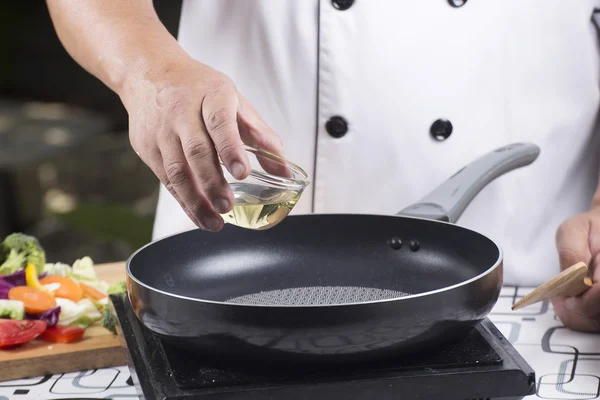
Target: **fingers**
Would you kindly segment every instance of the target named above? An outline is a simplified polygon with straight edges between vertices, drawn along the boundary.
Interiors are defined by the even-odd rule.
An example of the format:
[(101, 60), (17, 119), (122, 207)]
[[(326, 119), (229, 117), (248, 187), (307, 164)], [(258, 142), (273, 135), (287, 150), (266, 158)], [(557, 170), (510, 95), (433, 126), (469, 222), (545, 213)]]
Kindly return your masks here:
[(189, 210), (200, 222), (205, 227), (213, 231), (221, 230), (224, 221), (220, 215), (231, 210), (235, 199), (226, 179), (219, 161), (219, 154), (230, 173), (238, 179), (244, 179), (250, 171), (249, 161), (237, 128), (236, 114), (238, 105), (234, 86), (223, 78), (223, 82), (214, 80), (211, 85), (213, 89), (203, 92), (202, 101), (198, 106), (185, 107), (176, 120), (172, 122), (176, 134), (160, 135), (159, 145), (163, 154), (165, 171), (175, 191)]
[(584, 314), (577, 306), (577, 304), (569, 303), (572, 300), (578, 298), (571, 298), (557, 297), (551, 299), (554, 310), (561, 321), (568, 328), (584, 332), (600, 332), (600, 324), (598, 318), (590, 317)]
[[(233, 177), (240, 180), (244, 179), (250, 174), (251, 166), (239, 128), (239, 118), (240, 106), (236, 88), (228, 78), (220, 73), (194, 64), (168, 76), (167, 81), (159, 80), (160, 85), (150, 88), (149, 93), (156, 93), (156, 98), (141, 98), (129, 105), (131, 142), (135, 150), (161, 181), (196, 225), (207, 230), (216, 231), (222, 229), (224, 222), (221, 215), (231, 210), (235, 200), (232, 190), (224, 176), (219, 157)], [(252, 130), (248, 137), (253, 137), (257, 146), (281, 154), (283, 146), (276, 135), (258, 134), (259, 131), (271, 132), (257, 114), (252, 116), (253, 120), (260, 121), (261, 128)]]
[(589, 244), (590, 226), (589, 218), (585, 214), (581, 214), (566, 221), (558, 228), (556, 236), (556, 246), (559, 258), (561, 271), (578, 262), (584, 262), (589, 265), (591, 260), (591, 252)]
[(590, 250), (593, 255), (588, 265), (592, 270), (592, 274), (593, 286), (588, 290), (579, 296), (570, 298), (565, 300), (565, 306), (568, 311), (577, 311), (582, 315), (592, 318), (600, 317), (600, 253), (598, 245), (598, 240), (600, 237), (600, 220), (590, 215), (587, 223), (589, 233), (586, 241)]
[(551, 300), (556, 313), (564, 325), (572, 329), (585, 332), (600, 332), (600, 285), (596, 281), (591, 288), (582, 295), (577, 297), (556, 297)]
[(191, 182), (189, 170), (186, 166), (185, 160), (182, 156), (181, 145), (179, 148), (162, 145), (166, 155), (164, 159), (157, 145), (150, 145), (136, 150), (137, 154), (154, 173), (162, 183), (173, 196), (190, 219), (199, 227), (206, 230), (215, 231), (221, 229), (222, 223), (210, 221), (206, 217), (202, 218), (203, 213), (198, 210), (206, 209), (210, 210), (210, 205), (206, 198), (197, 192), (192, 185), (186, 185), (185, 181)]
[[(195, 149), (190, 143), (200, 139), (189, 139), (184, 146), (178, 134), (173, 133), (159, 136), (159, 144), (162, 154), (163, 166), (168, 183), (166, 187), (180, 203), (190, 217), (198, 226), (211, 231), (220, 231), (223, 226), (223, 220), (219, 213), (228, 211), (231, 201), (226, 190), (227, 186), (219, 172), (220, 166), (208, 168), (206, 160), (202, 160), (194, 165), (199, 168), (205, 168), (200, 170), (195, 170), (190, 161), (190, 157), (196, 157)], [(197, 166), (200, 162), (205, 164)], [(212, 142), (207, 145), (212, 147)]]
[(561, 271), (582, 260), (591, 268), (593, 275), (593, 286), (581, 295), (576, 297), (555, 297), (552, 301), (555, 311), (565, 326), (581, 331), (590, 332), (600, 332), (600, 267), (598, 267), (600, 260), (600, 220), (587, 213), (572, 218), (561, 225), (557, 232), (556, 239), (556, 245), (559, 256)]
[(580, 296), (567, 298), (565, 301), (565, 308), (569, 311), (577, 312), (583, 316), (591, 318), (600, 316), (600, 286), (598, 283), (594, 283), (590, 289)]
[(237, 120), (238, 104), (237, 92), (234, 86), (226, 82), (222, 82), (217, 88), (210, 92), (204, 97), (201, 109), (202, 119), (207, 132), (213, 143), (224, 164), (233, 177), (240, 180), (246, 178), (250, 171), (250, 163), (239, 132)]

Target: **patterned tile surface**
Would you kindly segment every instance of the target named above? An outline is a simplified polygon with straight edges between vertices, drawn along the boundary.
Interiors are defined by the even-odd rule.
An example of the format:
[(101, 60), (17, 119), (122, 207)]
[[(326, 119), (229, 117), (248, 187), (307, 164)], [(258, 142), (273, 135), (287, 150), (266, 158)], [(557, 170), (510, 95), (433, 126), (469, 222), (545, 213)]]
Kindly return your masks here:
[[(504, 287), (490, 318), (536, 371), (538, 389), (537, 394), (527, 399), (560, 399), (579, 400), (600, 398), (600, 335), (573, 332), (563, 327), (556, 317), (549, 302), (539, 303), (517, 311), (510, 310), (511, 305), (533, 288)], [(63, 374), (9, 382), (0, 382), (0, 400), (99, 399), (138, 399), (127, 366)]]

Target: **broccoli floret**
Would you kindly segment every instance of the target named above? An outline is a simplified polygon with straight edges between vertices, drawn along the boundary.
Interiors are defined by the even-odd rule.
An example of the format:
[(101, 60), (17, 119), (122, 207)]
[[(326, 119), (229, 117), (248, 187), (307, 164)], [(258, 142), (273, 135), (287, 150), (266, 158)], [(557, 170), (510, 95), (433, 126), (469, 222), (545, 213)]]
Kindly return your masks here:
[(21, 233), (13, 233), (5, 238), (2, 244), (5, 252), (8, 248), (8, 255), (0, 267), (0, 274), (15, 273), (17, 270), (25, 268), (27, 264), (31, 264), (35, 265), (38, 274), (42, 274), (45, 263), (45, 252), (37, 238)]
[(105, 306), (103, 312), (101, 322), (101, 326), (112, 332), (112, 333), (116, 335), (117, 333), (115, 323), (116, 325), (116, 318), (112, 313), (109, 308), (111, 307)]
[(9, 275), (14, 273), (24, 268), (26, 259), (25, 254), (14, 249), (10, 249), (8, 255), (5, 260), (0, 266), (0, 275)]
[(114, 283), (110, 285), (107, 291), (108, 295), (119, 294), (125, 293), (126, 291), (126, 286), (125, 281), (120, 281), (114, 282)]

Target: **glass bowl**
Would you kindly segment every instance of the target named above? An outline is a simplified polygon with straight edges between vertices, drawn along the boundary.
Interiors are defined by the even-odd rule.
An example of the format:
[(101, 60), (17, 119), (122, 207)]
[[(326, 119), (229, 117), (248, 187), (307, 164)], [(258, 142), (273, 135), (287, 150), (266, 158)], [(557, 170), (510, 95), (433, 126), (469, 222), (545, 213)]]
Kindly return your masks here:
[(251, 165), (251, 171), (248, 177), (242, 180), (235, 179), (227, 170), (221, 160), (224, 175), (232, 190), (235, 198), (233, 209), (227, 213), (221, 214), (225, 222), (234, 225), (247, 229), (260, 230), (269, 229), (280, 223), (292, 210), (302, 195), (303, 191), (310, 183), (307, 173), (299, 166), (263, 149), (245, 146)]

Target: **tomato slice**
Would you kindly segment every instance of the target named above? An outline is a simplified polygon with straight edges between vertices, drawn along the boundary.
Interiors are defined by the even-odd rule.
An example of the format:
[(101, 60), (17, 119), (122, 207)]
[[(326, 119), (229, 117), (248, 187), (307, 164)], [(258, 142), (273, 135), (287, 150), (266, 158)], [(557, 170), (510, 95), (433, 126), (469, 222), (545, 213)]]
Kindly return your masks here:
[(107, 297), (107, 295), (99, 291), (91, 286), (81, 282), (79, 284), (83, 290), (84, 296), (96, 301), (100, 300), (106, 297)]
[(41, 338), (44, 340), (57, 343), (69, 343), (73, 342), (82, 338), (85, 332), (85, 329), (75, 326), (55, 325), (55, 326), (48, 328), (41, 334)]
[(27, 286), (15, 286), (8, 291), (8, 299), (22, 301), (24, 304), (25, 312), (33, 314), (38, 314), (56, 307), (56, 300), (49, 293)]
[(60, 276), (46, 276), (40, 280), (41, 285), (45, 285), (55, 283), (60, 284), (60, 287), (53, 293), (55, 297), (64, 298), (77, 302), (82, 299), (83, 295), (83, 290), (76, 282), (69, 278)]
[(33, 340), (39, 336), (45, 330), (47, 325), (46, 321), (40, 320), (10, 320), (0, 319), (0, 348), (8, 348), (18, 346), (24, 344)]

